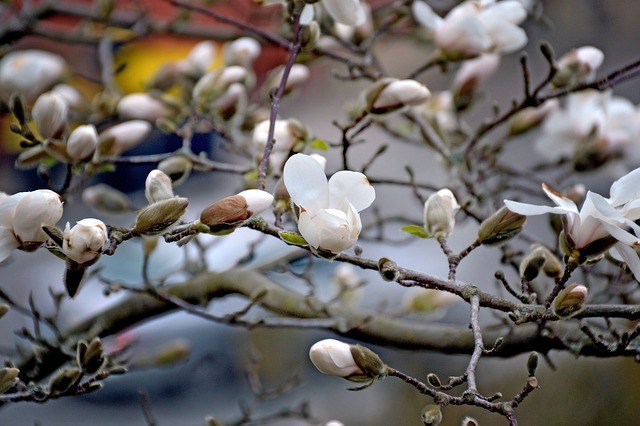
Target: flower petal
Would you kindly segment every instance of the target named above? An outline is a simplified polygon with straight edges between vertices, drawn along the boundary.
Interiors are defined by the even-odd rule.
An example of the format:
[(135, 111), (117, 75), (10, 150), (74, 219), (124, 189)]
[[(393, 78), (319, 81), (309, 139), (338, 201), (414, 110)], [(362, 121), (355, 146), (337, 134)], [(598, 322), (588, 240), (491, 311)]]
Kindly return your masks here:
[(16, 239), (11, 228), (0, 226), (0, 262), (6, 259), (19, 245), (19, 243)]
[(548, 213), (563, 214), (572, 213), (561, 207), (542, 206), (518, 202), (510, 200), (503, 200), (508, 209), (515, 213), (530, 216), (539, 215)]
[(610, 249), (615, 256), (616, 252), (622, 260), (626, 263), (632, 272), (636, 280), (640, 282), (640, 259), (637, 252), (633, 248), (620, 243), (615, 245)]
[(578, 213), (578, 209), (576, 205), (572, 200), (565, 196), (557, 192), (551, 188), (547, 185), (543, 183), (542, 187), (547, 196), (558, 206), (569, 212), (573, 212)]
[(348, 171), (337, 171), (330, 179), (328, 184), (329, 188), (329, 207), (342, 210), (346, 210), (345, 203), (350, 203), (358, 212), (370, 206), (375, 199), (375, 191), (364, 174), (358, 172)]
[(614, 182), (611, 187), (609, 203), (615, 207), (640, 198), (640, 168), (637, 168)]
[(316, 160), (309, 156), (304, 154), (296, 154), (288, 159), (284, 167), (283, 176), (285, 185), (291, 197), (292, 202), (301, 207), (311, 214), (329, 206), (329, 188), (325, 174), (321, 166)]
[(363, 24), (366, 19), (366, 14), (360, 0), (323, 0), (323, 5), (327, 11), (336, 22), (347, 25), (352, 26)]

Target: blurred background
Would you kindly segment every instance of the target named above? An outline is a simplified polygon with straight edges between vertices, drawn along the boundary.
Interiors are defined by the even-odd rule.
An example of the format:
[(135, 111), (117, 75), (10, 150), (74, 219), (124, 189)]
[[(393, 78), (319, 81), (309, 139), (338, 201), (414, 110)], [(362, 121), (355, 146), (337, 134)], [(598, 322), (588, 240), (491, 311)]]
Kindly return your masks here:
[[(146, 393), (159, 426), (205, 425), (205, 416), (213, 415), (226, 423), (242, 417), (241, 404), (264, 415), (306, 403), (319, 424), (336, 418), (348, 426), (381, 425), (420, 425), (419, 411), (430, 401), (397, 379), (389, 378), (362, 392), (347, 392), (348, 382), (319, 374), (308, 361), (308, 347), (317, 340), (334, 336), (319, 331), (246, 329), (216, 324), (179, 312), (146, 323), (104, 341), (113, 350), (124, 344), (132, 344), (132, 373), (107, 380), (102, 391), (87, 396), (50, 401), (45, 404), (17, 403), (0, 408), (1, 425), (147, 425), (139, 400), (139, 391)], [(520, 425), (636, 425), (640, 416), (640, 368), (631, 360), (576, 359), (565, 353), (550, 353), (555, 369), (542, 360), (537, 376), (541, 386), (517, 410)], [(640, 14), (640, 3), (588, 0), (580, 2), (543, 1), (543, 18), (525, 23), (533, 81), (541, 80), (546, 73), (545, 63), (537, 48), (541, 40), (550, 41), (558, 56), (575, 47), (592, 44), (606, 53), (601, 75), (640, 58), (637, 19)], [(341, 135), (331, 122), (346, 117), (344, 99), (355, 98), (364, 85), (346, 84), (331, 77), (333, 72), (345, 68), (330, 61), (319, 61), (312, 66), (312, 80), (301, 92), (283, 102), (280, 115), (300, 119), (329, 141)], [(50, 303), (46, 288), (62, 289), (63, 264), (42, 250), (32, 254), (18, 253), (0, 266), (0, 282), (4, 290), (23, 303), (32, 291), (37, 305), (45, 310)], [(394, 145), (387, 134), (369, 132), (370, 143), (353, 148), (353, 160), (366, 159), (384, 142), (392, 145), (383, 161), (375, 162), (367, 174), (388, 178), (402, 176), (406, 164), (416, 170), (416, 180), (439, 186), (447, 185), (435, 159), (426, 150), (404, 144)], [(141, 40), (135, 45), (117, 46), (116, 57), (131, 64), (119, 79), (124, 91), (140, 90), (137, 84), (161, 62), (183, 58), (198, 38), (161, 36)], [(469, 356), (414, 352), (371, 346), (389, 364), (424, 381), (431, 371), (443, 378), (463, 373)], [(365, 258), (391, 257), (404, 266), (435, 274), (447, 274), (444, 258), (434, 241), (413, 241), (393, 246), (363, 241)], [(526, 354), (508, 359), (482, 359), (477, 373), (481, 393), (490, 395), (500, 390), (507, 398), (521, 390), (526, 380)], [(489, 114), (493, 99), (504, 108), (523, 91), (517, 54), (504, 57), (500, 70), (486, 86), (486, 103), (469, 120), (476, 123)], [(204, 206), (239, 189), (235, 176), (220, 174), (196, 175), (175, 193), (190, 198), (189, 221)], [(40, 37), (26, 37), (19, 40), (14, 48), (34, 47), (58, 52), (74, 67), (94, 76), (99, 70), (95, 49)], [(419, 45), (415, 42), (381, 40), (377, 51), (389, 75), (403, 76), (426, 61)], [(0, 133), (0, 190), (10, 193), (42, 187), (34, 171), (17, 172), (12, 166), (18, 149), (7, 133)], [(115, 256), (100, 260), (103, 275), (130, 283), (140, 282), (141, 246), (134, 241), (119, 248)], [(76, 299), (63, 301), (63, 321), (68, 325), (118, 300), (120, 294), (105, 298), (100, 284), (90, 281)], [(361, 278), (367, 281), (365, 302), (388, 313), (400, 312), (405, 289), (391, 288), (375, 273), (361, 272)], [(381, 185), (376, 202), (384, 214), (412, 216), (420, 224), (421, 208), (409, 190)], [(478, 274), (499, 261), (498, 251), (477, 250), (463, 263), (458, 276), (462, 281), (474, 281), (486, 290), (495, 290), (491, 272)], [(213, 268), (223, 270), (248, 251), (247, 244), (261, 238), (243, 229), (229, 236), (210, 253)], [(143, 185), (149, 167), (123, 168), (105, 181), (129, 193), (137, 204), (144, 205)], [(481, 425), (504, 424), (501, 418), (471, 407), (445, 407), (443, 425), (459, 425), (464, 415), (474, 416)], [(12, 312), (0, 321), (0, 351), (13, 354), (16, 328), (32, 325), (28, 318)], [(158, 276), (179, 264), (181, 250), (163, 243), (151, 259), (151, 270)], [(419, 320), (466, 324), (468, 315), (467, 305), (455, 304), (446, 311)], [(266, 388), (276, 388), (296, 377), (292, 391), (259, 399), (248, 383), (257, 374)], [(513, 161), (528, 165), (531, 157), (531, 139), (523, 138), (507, 154)], [(476, 227), (462, 223), (449, 241), (455, 251), (468, 245)], [(622, 83), (613, 92), (640, 103), (640, 80)], [(62, 223), (94, 215), (78, 202), (69, 201)], [(450, 80), (435, 69), (420, 78), (433, 90), (446, 88)], [(605, 194), (615, 176), (586, 176), (590, 189)], [(264, 70), (284, 61), (282, 52), (265, 50), (258, 64)], [(160, 152), (177, 148), (179, 142), (158, 134), (154, 143)], [(265, 257), (285, 248), (273, 241), (261, 241), (257, 251)], [(218, 156), (215, 137), (202, 137), (195, 147)], [(212, 304), (211, 311), (234, 310), (243, 303), (233, 298)], [(145, 0), (152, 13), (168, 13), (165, 1)], [(318, 261), (317, 276), (330, 276), (335, 265)], [(110, 224), (131, 224), (132, 218), (116, 216), (103, 219)], [(173, 362), (165, 366), (157, 358), (160, 353), (174, 354)], [(337, 155), (329, 154), (328, 172), (338, 168)], [(295, 425), (307, 423), (284, 419), (272, 424)], [(432, 4), (443, 8), (452, 2), (438, 1)], [(88, 79), (82, 78), (88, 94), (92, 89)], [(483, 320), (489, 325), (496, 321), (488, 314)], [(286, 280), (284, 274), (273, 274), (275, 279)], [(324, 291), (332, 291), (328, 280)]]

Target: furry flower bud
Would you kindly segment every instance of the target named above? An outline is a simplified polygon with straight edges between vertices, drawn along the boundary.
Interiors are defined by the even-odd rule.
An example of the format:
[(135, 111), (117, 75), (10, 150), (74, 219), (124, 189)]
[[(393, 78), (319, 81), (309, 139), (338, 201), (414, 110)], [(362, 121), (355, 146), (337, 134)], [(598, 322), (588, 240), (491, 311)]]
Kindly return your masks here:
[(145, 196), (150, 204), (159, 201), (174, 197), (171, 178), (166, 174), (160, 170), (154, 168), (148, 175), (145, 182)]
[(455, 215), (460, 207), (454, 195), (450, 190), (445, 188), (431, 195), (427, 200), (424, 205), (425, 228), (428, 234), (437, 238), (447, 238), (452, 232), (455, 225)]
[(91, 218), (87, 218), (77, 222), (72, 229), (67, 221), (63, 236), (63, 251), (67, 258), (81, 265), (86, 266), (91, 263), (95, 262), (102, 252), (106, 247), (108, 240), (108, 232), (105, 224), (100, 220)]
[(134, 234), (156, 235), (160, 235), (169, 231), (182, 216), (185, 213), (188, 206), (188, 199), (180, 197), (172, 197), (172, 198), (161, 200), (151, 204), (138, 212), (137, 220), (133, 230)]
[(43, 138), (51, 138), (57, 136), (64, 128), (67, 122), (68, 110), (68, 104), (62, 95), (54, 92), (47, 92), (38, 97), (32, 109), (32, 116), (36, 123), (38, 131)]
[(35, 50), (24, 50), (11, 52), (5, 55), (0, 61), (0, 97), (6, 101), (13, 92), (22, 96), (26, 101), (31, 102), (61, 79), (66, 71), (67, 65), (64, 59), (59, 55), (44, 51)]
[(560, 292), (553, 302), (552, 308), (554, 313), (561, 318), (569, 318), (583, 310), (586, 298), (588, 294), (588, 290), (586, 286), (576, 283), (572, 283)]
[(208, 227), (210, 233), (227, 233), (232, 231), (239, 226), (246, 220), (255, 215), (260, 213), (268, 208), (272, 203), (274, 199), (272, 195), (265, 191), (254, 189), (249, 189), (241, 192), (237, 195), (226, 197), (213, 203), (203, 210), (200, 216), (200, 222)]
[(493, 245), (499, 245), (508, 240), (516, 236), (522, 229), (526, 220), (526, 216), (513, 212), (506, 207), (502, 208), (486, 219), (481, 223), (478, 232), (478, 240), (481, 244), (490, 246)]
[(96, 148), (98, 141), (98, 135), (95, 126), (91, 124), (79, 126), (71, 133), (67, 141), (66, 148), (66, 152), (71, 159), (75, 161), (82, 161), (92, 156)]
[(131, 93), (121, 98), (117, 104), (116, 111), (121, 118), (125, 120), (143, 120), (151, 122), (155, 122), (159, 118), (166, 118), (171, 116), (171, 111), (164, 102), (146, 93)]

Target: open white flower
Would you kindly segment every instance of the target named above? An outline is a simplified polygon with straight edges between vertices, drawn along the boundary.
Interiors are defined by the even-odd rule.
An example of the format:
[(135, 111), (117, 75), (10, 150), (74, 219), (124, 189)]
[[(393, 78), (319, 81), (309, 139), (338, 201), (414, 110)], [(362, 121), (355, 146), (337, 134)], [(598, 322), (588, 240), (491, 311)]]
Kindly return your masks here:
[(63, 250), (68, 259), (82, 265), (86, 265), (95, 261), (106, 247), (108, 240), (108, 232), (105, 224), (100, 220), (91, 218), (87, 218), (77, 222), (72, 229), (67, 221), (63, 236)]
[(581, 209), (570, 199), (554, 191), (546, 185), (542, 185), (543, 190), (556, 206), (541, 206), (505, 200), (505, 205), (513, 212), (528, 216), (549, 213), (563, 215), (563, 224), (566, 244), (571, 256), (582, 257), (586, 260), (597, 256), (608, 250), (625, 261), (636, 278), (640, 281), (640, 260), (634, 248), (640, 246), (640, 227), (634, 222), (640, 218), (640, 167), (613, 183), (610, 190), (610, 198), (588, 191)]
[(301, 234), (313, 249), (323, 250), (336, 254), (347, 249), (355, 244), (362, 228), (361, 220), (358, 212), (370, 206), (375, 198), (375, 191), (364, 174), (351, 171), (340, 171), (334, 174), (328, 182), (321, 165), (312, 157), (302, 154), (296, 154), (287, 161), (284, 167), (284, 183), (291, 197), (291, 201), (299, 208), (298, 227)]
[(481, 2), (468, 0), (455, 7), (443, 18), (437, 15), (425, 1), (415, 0), (412, 5), (412, 11), (415, 19), (423, 26), (433, 33), (436, 45), (446, 57), (453, 59), (461, 59), (470, 58), (487, 52), (510, 53), (523, 47), (527, 41), (526, 32), (517, 26), (523, 22), (527, 14), (522, 4), (514, 0), (499, 1), (485, 0)]
[(7, 258), (15, 248), (25, 251), (33, 251), (50, 237), (41, 229), (43, 225), (55, 225), (62, 215), (63, 211), (61, 196), (50, 190), (37, 190), (28, 192), (20, 192), (5, 198), (0, 202), (0, 262)]

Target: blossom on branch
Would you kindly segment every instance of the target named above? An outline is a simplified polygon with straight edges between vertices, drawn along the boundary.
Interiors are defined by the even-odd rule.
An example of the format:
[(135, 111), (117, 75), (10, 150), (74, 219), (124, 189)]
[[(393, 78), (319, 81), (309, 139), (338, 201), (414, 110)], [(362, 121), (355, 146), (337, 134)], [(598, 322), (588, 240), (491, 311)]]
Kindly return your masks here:
[(67, 65), (64, 59), (56, 54), (40, 50), (33, 49), (10, 52), (0, 60), (0, 98), (7, 101), (12, 93), (20, 95), (27, 101), (32, 101), (62, 79), (67, 69)]
[(298, 210), (298, 228), (301, 235), (313, 249), (337, 254), (355, 245), (362, 228), (361, 220), (358, 212), (370, 206), (375, 198), (375, 191), (363, 173), (348, 171), (338, 171), (328, 181), (321, 165), (313, 157), (303, 154), (295, 154), (285, 163), (283, 176), (285, 185), (293, 203)]
[(481, 2), (468, 0), (455, 7), (443, 18), (437, 15), (424, 0), (415, 0), (412, 5), (413, 16), (419, 23), (433, 34), (436, 44), (443, 56), (451, 60), (458, 60), (471, 58), (484, 53), (494, 52), (499, 53), (510, 53), (520, 49), (527, 43), (527, 35), (518, 25), (525, 20), (527, 13), (520, 2), (513, 0), (500, 1), (486, 0)]
[(88, 264), (95, 262), (106, 247), (108, 240), (108, 234), (106, 226), (103, 222), (97, 219), (87, 218), (79, 221), (71, 229), (68, 221), (63, 234), (63, 251), (67, 258), (81, 265), (88, 266)]
[(561, 244), (567, 255), (580, 263), (597, 258), (608, 250), (623, 260), (630, 268), (636, 279), (640, 280), (640, 259), (635, 249), (640, 245), (640, 227), (634, 222), (640, 218), (640, 168), (638, 168), (613, 183), (610, 190), (610, 198), (588, 191), (581, 209), (569, 198), (555, 191), (545, 184), (542, 184), (543, 191), (557, 206), (541, 206), (505, 200), (505, 205), (513, 212), (528, 216), (549, 213), (562, 215), (563, 229)]
[(15, 248), (29, 252), (33, 251), (50, 238), (42, 229), (43, 226), (55, 225), (61, 217), (63, 212), (62, 199), (59, 195), (50, 190), (37, 190), (28, 192), (20, 192), (0, 200), (0, 262), (7, 258)]

